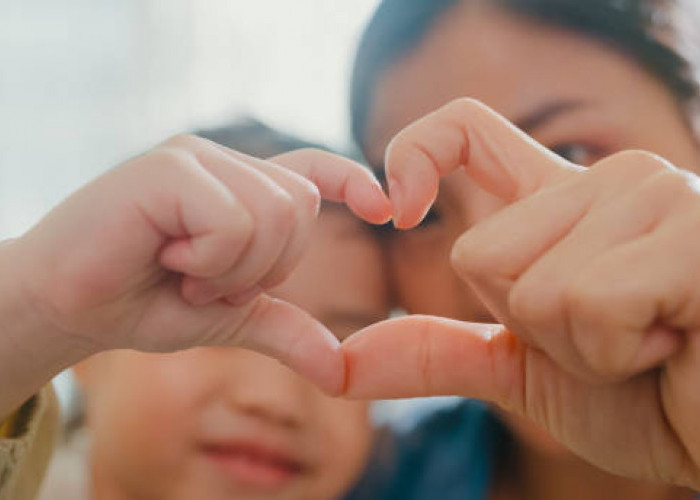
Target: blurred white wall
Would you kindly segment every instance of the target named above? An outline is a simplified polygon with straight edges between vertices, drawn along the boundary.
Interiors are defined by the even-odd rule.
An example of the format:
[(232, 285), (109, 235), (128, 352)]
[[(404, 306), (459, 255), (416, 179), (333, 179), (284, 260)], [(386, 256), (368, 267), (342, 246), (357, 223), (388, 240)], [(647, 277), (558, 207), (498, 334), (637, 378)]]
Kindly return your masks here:
[(222, 123), (240, 114), (251, 114), (271, 124), (337, 147), (346, 145), (348, 133), (347, 98), (349, 72), (356, 40), (378, 0), (62, 0), (0, 0), (0, 238), (19, 235), (70, 192), (102, 171), (177, 132)]

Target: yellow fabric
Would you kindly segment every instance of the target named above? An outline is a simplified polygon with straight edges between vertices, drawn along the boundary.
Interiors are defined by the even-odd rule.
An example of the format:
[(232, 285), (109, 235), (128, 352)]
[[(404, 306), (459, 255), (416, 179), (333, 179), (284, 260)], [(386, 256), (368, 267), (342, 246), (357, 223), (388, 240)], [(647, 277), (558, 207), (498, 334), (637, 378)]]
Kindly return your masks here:
[(7, 438), (11, 437), (13, 429), (13, 425), (16, 418), (17, 418), (17, 413), (11, 415), (3, 421), (0, 425), (0, 438)]
[(0, 437), (0, 500), (29, 500), (35, 498), (50, 458), (58, 430), (58, 404), (50, 384), (28, 401), (8, 420), (3, 425), (4, 431), (9, 427), (10, 437)]

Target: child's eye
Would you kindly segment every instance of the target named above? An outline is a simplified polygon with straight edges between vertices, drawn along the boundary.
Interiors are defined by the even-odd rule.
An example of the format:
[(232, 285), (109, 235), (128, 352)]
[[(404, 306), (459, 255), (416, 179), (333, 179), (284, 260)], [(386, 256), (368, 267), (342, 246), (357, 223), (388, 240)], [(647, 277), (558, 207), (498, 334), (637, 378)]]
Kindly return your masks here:
[(603, 152), (598, 148), (579, 143), (571, 143), (569, 144), (561, 144), (550, 147), (551, 151), (573, 163), (585, 166), (589, 166), (605, 156)]

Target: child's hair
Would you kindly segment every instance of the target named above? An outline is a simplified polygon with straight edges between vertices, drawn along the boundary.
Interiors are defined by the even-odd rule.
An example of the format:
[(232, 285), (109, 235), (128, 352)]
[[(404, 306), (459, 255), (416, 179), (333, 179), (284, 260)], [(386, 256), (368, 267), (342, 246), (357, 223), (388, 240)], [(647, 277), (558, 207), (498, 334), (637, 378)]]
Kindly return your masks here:
[(279, 131), (270, 127), (254, 118), (248, 117), (237, 120), (218, 128), (197, 130), (195, 134), (202, 137), (249, 155), (261, 158), (267, 158), (298, 149), (306, 148), (327, 149), (325, 146)]
[[(676, 98), (681, 108), (686, 112), (690, 122), (697, 120), (696, 111), (700, 96), (695, 65), (700, 57), (700, 24), (697, 0), (487, 0), (510, 11), (545, 23), (579, 32), (608, 44), (634, 60), (665, 85)], [(480, 1), (472, 0), (383, 0), (363, 34), (355, 60), (351, 90), (352, 133), (358, 144), (362, 144), (374, 89), (385, 70), (400, 58), (410, 53), (430, 30), (437, 19), (460, 1)]]

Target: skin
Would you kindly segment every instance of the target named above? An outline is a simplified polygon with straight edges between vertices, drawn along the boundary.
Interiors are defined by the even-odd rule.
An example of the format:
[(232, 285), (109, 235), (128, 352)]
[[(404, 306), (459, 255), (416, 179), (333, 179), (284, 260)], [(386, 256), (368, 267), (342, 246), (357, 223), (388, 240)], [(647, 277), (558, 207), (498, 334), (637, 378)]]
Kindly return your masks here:
[[(0, 416), (8, 413), (64, 367), (97, 351), (118, 347), (164, 352), (202, 344), (239, 345), (270, 353), (319, 382), (328, 391), (368, 397), (451, 393), (480, 397), (533, 420), (591, 463), (619, 474), (700, 488), (700, 440), (695, 425), (700, 411), (695, 382), (700, 376), (695, 258), (700, 252), (693, 237), (699, 215), (697, 177), (682, 174), (660, 158), (634, 152), (596, 163), (590, 173), (551, 155), (484, 106), (462, 99), (397, 135), (385, 159), (396, 225), (406, 229), (417, 224), (438, 193), (438, 179), (465, 167), (471, 183), (497, 199), (474, 223), (453, 248), (452, 260), (459, 275), (508, 329), (419, 316), (380, 324), (352, 337), (339, 352), (330, 332), (290, 305), (259, 293), (294, 268), (297, 241), (302, 241), (319, 196), (306, 180), (312, 179), (323, 195), (347, 201), (363, 218), (377, 223), (388, 218), (386, 199), (355, 165), (316, 156), (261, 163), (187, 139), (172, 142), (111, 172), (74, 195), (25, 236), (0, 246), (0, 313), (6, 324), (0, 343), (1, 379), (13, 381), (0, 392)], [(628, 115), (623, 132), (653, 119), (656, 137), (675, 136), (669, 152), (635, 141), (624, 147), (645, 147), (665, 155), (680, 167), (694, 170), (695, 145), (669, 95), (656, 101), (650, 93), (634, 103), (643, 113)], [(559, 69), (549, 80), (561, 79), (568, 60), (585, 60), (586, 46), (600, 55), (585, 74), (607, 79), (600, 47), (588, 40), (559, 60), (541, 56), (530, 61), (534, 68), (556, 62)], [(243, 257), (244, 267), (227, 260), (234, 242), (244, 255), (252, 238), (251, 248), (264, 241), (262, 259)], [(649, 90), (662, 88), (629, 61), (627, 76)], [(230, 221), (244, 221), (251, 210), (273, 225), (230, 227)], [(543, 28), (541, 35), (551, 35), (553, 54), (564, 49), (568, 35)], [(518, 96), (530, 95), (545, 81), (540, 74), (536, 85), (518, 85)], [(224, 195), (229, 192), (244, 200), (244, 210)], [(626, 86), (615, 98), (624, 102), (633, 92)], [(297, 173), (290, 177), (279, 170), (280, 163)], [(374, 140), (382, 141), (381, 130), (371, 127)], [(518, 39), (506, 52), (520, 51)], [(298, 331), (305, 331), (302, 350)], [(605, 129), (602, 122), (588, 133)], [(620, 69), (627, 60), (615, 58)]]
[[(625, 496), (631, 498), (683, 497), (687, 493), (616, 479), (573, 458), (544, 433), (514, 414), (533, 420), (587, 460), (616, 473), (698, 487), (696, 441), (689, 422), (697, 412), (689, 384), (698, 377), (691, 364), (695, 347), (689, 342), (682, 356), (676, 322), (664, 321), (668, 328), (652, 329), (658, 317), (647, 312), (641, 303), (625, 304), (630, 289), (609, 287), (612, 282), (629, 283), (640, 272), (629, 260), (597, 270), (598, 282), (581, 284), (577, 273), (609, 245), (640, 237), (640, 233), (617, 235), (627, 227), (647, 228), (648, 218), (662, 218), (670, 204), (677, 203), (675, 214), (693, 219), (697, 195), (685, 177), (669, 169), (659, 158), (633, 153), (598, 162), (614, 152), (632, 149), (649, 150), (694, 173), (700, 169), (698, 146), (675, 100), (662, 85), (631, 60), (593, 40), (517, 17), (479, 2), (462, 2), (438, 22), (419, 47), (386, 71), (376, 88), (363, 149), (374, 167), (386, 166), (396, 224), (405, 229), (419, 222), (436, 196), (435, 206), (420, 229), (394, 235), (387, 245), (398, 302), (410, 312), (470, 321), (503, 321), (515, 334), (496, 328), (412, 317), (367, 330), (347, 343), (350, 395), (374, 397), (456, 393), (495, 401), (512, 413), (505, 417), (521, 443), (525, 466), (517, 492), (537, 498)], [(583, 177), (580, 167), (553, 157), (482, 106), (470, 101), (457, 101), (404, 129), (423, 115), (465, 95), (492, 107), (548, 148), (565, 154), (578, 165), (596, 165), (596, 176)], [(552, 250), (595, 202), (623, 199), (616, 211), (594, 211), (588, 229), (558, 252)], [(390, 367), (380, 366), (381, 352), (400, 340), (410, 346)], [(562, 324), (562, 310), (578, 312), (587, 326), (584, 337)], [(650, 283), (661, 283), (677, 273), (646, 255), (644, 269), (657, 269), (665, 278), (645, 276)], [(616, 312), (647, 321), (622, 336)], [(591, 331), (591, 320), (612, 309), (610, 323)], [(631, 435), (645, 445), (632, 446), (624, 440), (630, 422), (642, 420)], [(616, 422), (601, 416), (589, 427), (577, 415), (605, 415), (619, 415)], [(626, 380), (625, 388), (598, 389), (600, 382)], [(631, 187), (647, 179), (646, 191), (630, 193)], [(658, 237), (655, 248), (667, 249), (669, 240)], [(695, 324), (688, 320), (681, 330), (692, 333)], [(660, 285), (649, 296), (665, 297)], [(661, 373), (645, 371), (658, 366), (666, 367)], [(640, 208), (651, 205), (653, 217)], [(687, 240), (679, 230), (674, 241)], [(653, 259), (674, 260), (661, 254)], [(400, 381), (390, 373), (403, 373)]]
[[(340, 497), (360, 472), (366, 460), (372, 438), (367, 412), (367, 403), (332, 398), (278, 362), (254, 352), (237, 348), (205, 347), (169, 354), (151, 354), (126, 351), (107, 352), (79, 365), (78, 374), (87, 391), (87, 416), (92, 439), (93, 496), (98, 499), (182, 499), (197, 498), (220, 499), (330, 499)], [(368, 230), (339, 206), (324, 208), (307, 253), (289, 279), (269, 293), (302, 308), (324, 323), (341, 340), (356, 330), (387, 317), (388, 299), (380, 251)], [(283, 481), (244, 477), (237, 468), (230, 472), (220, 466), (237, 458), (237, 453), (223, 454), (224, 460), (214, 460), (207, 446), (238, 439), (277, 448), (305, 465), (303, 471)]]
[(116, 348), (128, 348), (150, 352), (170, 352), (196, 346), (221, 345), (245, 347), (274, 356), (312, 379), (329, 392), (338, 393), (344, 383), (344, 360), (332, 333), (307, 313), (284, 301), (272, 298), (265, 291), (283, 281), (300, 260), (317, 216), (320, 197), (347, 203), (358, 215), (374, 223), (388, 220), (391, 206), (378, 183), (362, 165), (321, 151), (300, 150), (264, 161), (189, 135), (170, 140), (104, 174), (69, 197), (22, 237), (0, 243), (0, 313), (5, 325), (0, 341), (1, 378), (10, 382), (0, 392), (0, 416), (5, 417), (63, 369), (95, 353)]

